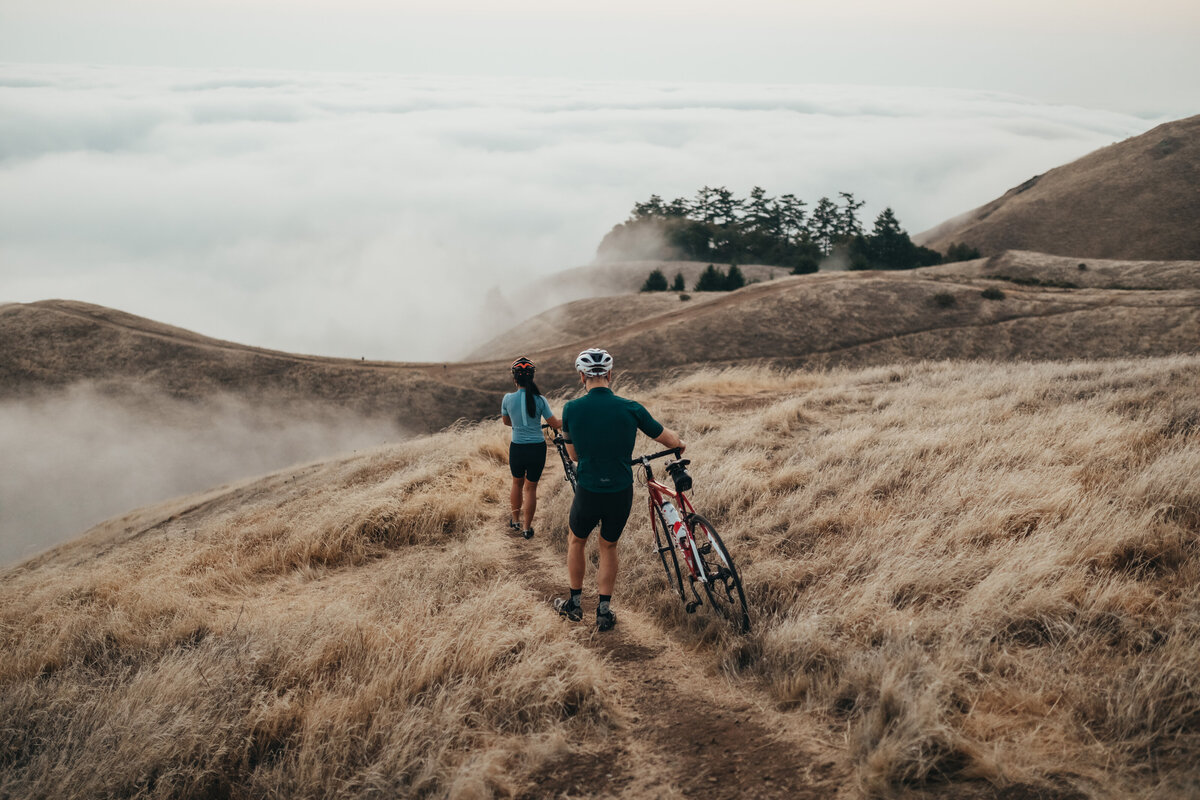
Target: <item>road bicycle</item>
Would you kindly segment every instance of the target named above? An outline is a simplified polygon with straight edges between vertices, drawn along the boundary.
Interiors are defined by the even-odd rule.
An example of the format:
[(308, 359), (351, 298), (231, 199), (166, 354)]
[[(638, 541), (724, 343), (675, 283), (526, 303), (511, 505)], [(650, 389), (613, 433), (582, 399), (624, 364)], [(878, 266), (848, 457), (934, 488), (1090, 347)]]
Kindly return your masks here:
[[(694, 613), (707, 600), (709, 606), (735, 626), (743, 634), (750, 630), (750, 621), (743, 586), (734, 563), (714, 526), (694, 509), (686, 494), (692, 487), (692, 480), (686, 469), (690, 461), (681, 457), (678, 448), (634, 458), (630, 463), (643, 469), (649, 495), (648, 504), (655, 549), (665, 570), (668, 585), (679, 594), (687, 613)], [(650, 461), (672, 455), (677, 459), (665, 464), (665, 470), (672, 480), (674, 489), (655, 479)], [(679, 564), (681, 556), (686, 569), (688, 583), (693, 599), (688, 601), (684, 586), (684, 573)]]
[(554, 430), (554, 434), (551, 439), (557, 450), (563, 465), (564, 478), (571, 486), (573, 492), (577, 490), (577, 472), (575, 464), (570, 458), (566, 448), (566, 441), (560, 429), (555, 431), (550, 425), (543, 424), (541, 427), (545, 430)]

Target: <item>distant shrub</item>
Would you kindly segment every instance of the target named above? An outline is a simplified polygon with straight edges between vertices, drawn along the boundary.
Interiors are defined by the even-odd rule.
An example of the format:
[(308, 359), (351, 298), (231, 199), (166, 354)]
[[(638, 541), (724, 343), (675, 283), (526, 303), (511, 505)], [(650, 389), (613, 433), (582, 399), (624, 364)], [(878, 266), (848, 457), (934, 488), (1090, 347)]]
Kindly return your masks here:
[(674, 278), (671, 288), (672, 291), (681, 292), (685, 290), (684, 278), (681, 272), (678, 272)]
[(1005, 293), (1000, 289), (996, 287), (988, 287), (981, 292), (981, 296), (985, 299), (992, 300), (1001, 300), (1005, 298)]
[(688, 301), (691, 299), (691, 295), (686, 293), (682, 293), (678, 298), (682, 301)]
[(809, 254), (805, 254), (797, 259), (790, 274), (796, 275), (816, 273), (819, 269), (819, 260), (816, 256)]
[(956, 298), (951, 292), (939, 292), (933, 295), (932, 300), (935, 305), (940, 308), (948, 308), (956, 305)]
[(642, 292), (646, 292), (667, 291), (668, 285), (665, 276), (660, 269), (654, 269), (648, 276), (640, 290)]
[(951, 243), (946, 252), (945, 257), (945, 262), (957, 262), (971, 260), (980, 258), (981, 254), (979, 250), (964, 243)]
[(1088, 268), (1086, 263), (1079, 263), (1078, 266), (1078, 270), (1081, 271), (1086, 271)]

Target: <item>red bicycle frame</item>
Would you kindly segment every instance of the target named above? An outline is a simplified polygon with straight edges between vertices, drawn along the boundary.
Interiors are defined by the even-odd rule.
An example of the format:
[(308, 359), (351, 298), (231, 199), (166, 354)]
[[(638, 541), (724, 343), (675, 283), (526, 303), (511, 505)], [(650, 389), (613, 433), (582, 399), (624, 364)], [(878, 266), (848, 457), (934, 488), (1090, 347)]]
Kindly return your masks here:
[(665, 501), (672, 501), (683, 524), (682, 529), (686, 534), (686, 542), (681, 539), (675, 541), (676, 548), (680, 551), (692, 579), (705, 583), (710, 582), (702, 561), (698, 557), (691, 522), (695, 509), (683, 491), (676, 491), (654, 478), (649, 462), (652, 459), (677, 452), (672, 450), (634, 460), (634, 464), (639, 465), (645, 470), (647, 487), (649, 495), (648, 506), (652, 531), (661, 524), (664, 528), (664, 536), (670, 539), (676, 534), (666, 526), (665, 518), (659, 510)]

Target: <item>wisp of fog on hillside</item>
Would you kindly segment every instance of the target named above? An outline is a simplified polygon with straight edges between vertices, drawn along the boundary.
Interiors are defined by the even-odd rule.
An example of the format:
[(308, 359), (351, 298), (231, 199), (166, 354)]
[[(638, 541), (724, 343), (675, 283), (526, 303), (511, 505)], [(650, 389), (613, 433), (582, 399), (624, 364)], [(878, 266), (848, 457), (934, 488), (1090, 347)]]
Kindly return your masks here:
[(0, 567), (74, 537), (92, 525), (126, 511), (183, 494), (197, 492), (291, 465), (402, 440), (407, 434), (388, 421), (315, 406), (286, 408), (266, 402), (224, 396), (202, 403), (179, 401), (151, 394), (121, 401), (82, 384), (67, 392), (33, 401), (0, 401)]

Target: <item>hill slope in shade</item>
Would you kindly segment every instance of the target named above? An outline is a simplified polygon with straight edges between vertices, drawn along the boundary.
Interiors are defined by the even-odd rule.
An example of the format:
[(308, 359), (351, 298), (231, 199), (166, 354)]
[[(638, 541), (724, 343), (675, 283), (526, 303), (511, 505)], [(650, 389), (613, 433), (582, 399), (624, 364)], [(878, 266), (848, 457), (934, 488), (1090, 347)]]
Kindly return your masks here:
[(1026, 250), (1084, 258), (1125, 259), (1200, 259), (1200, 115), (1154, 127), (1146, 133), (1099, 150), (1076, 161), (1034, 177), (987, 204), (914, 237), (918, 243), (944, 252), (953, 242), (965, 242), (989, 256), (1008, 250)]
[[(537, 538), (506, 538), (506, 432), (496, 423), (462, 428), (344, 459), (312, 465), (130, 513), (0, 576), (0, 718), (5, 757), (0, 793), (17, 796), (560, 796), (704, 796), (720, 785), (747, 797), (1183, 797), (1200, 779), (1200, 599), (1200, 358), (1175, 357), (1099, 363), (912, 365), (818, 374), (739, 370), (698, 373), (637, 397), (688, 441), (697, 505), (722, 531), (747, 584), (755, 629), (741, 638), (706, 612), (685, 615), (648, 546), (647, 524), (636, 514), (623, 540), (617, 630), (605, 636), (558, 619), (546, 601), (562, 589), (567, 489), (554, 462), (544, 482)], [(589, 572), (584, 609), (596, 603)]]
[(222, 341), (115, 310), (75, 301), (53, 300), (27, 304), (10, 304), (0, 309), (0, 399), (17, 397), (82, 382), (101, 384), (114, 394), (157, 391), (178, 399), (197, 400), (228, 392), (285, 408), (291, 403), (324, 404), (374, 417), (402, 418), (407, 429), (436, 430), (462, 417), (477, 418), (491, 412), (495, 402), (492, 394), (449, 378), (443, 365), (362, 361), (291, 354)]

